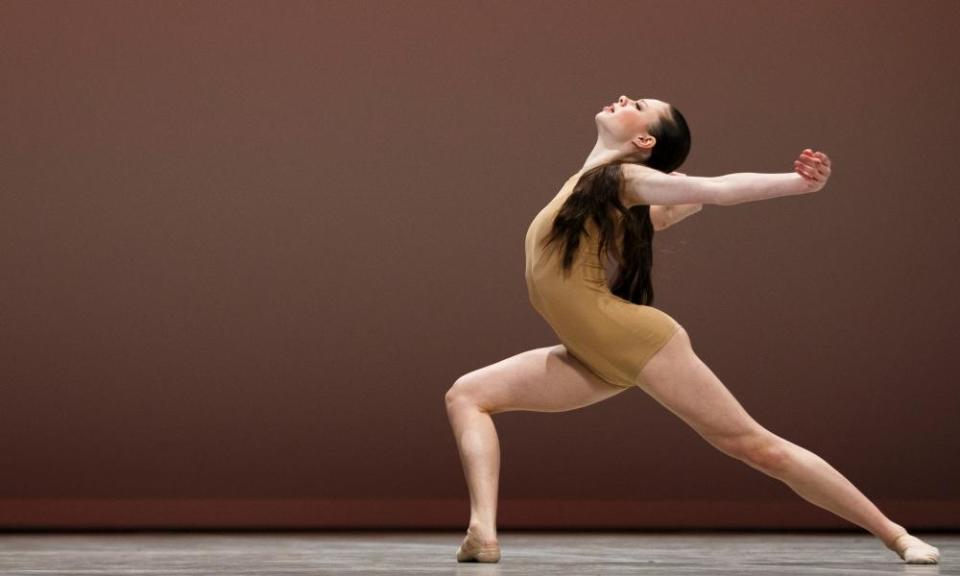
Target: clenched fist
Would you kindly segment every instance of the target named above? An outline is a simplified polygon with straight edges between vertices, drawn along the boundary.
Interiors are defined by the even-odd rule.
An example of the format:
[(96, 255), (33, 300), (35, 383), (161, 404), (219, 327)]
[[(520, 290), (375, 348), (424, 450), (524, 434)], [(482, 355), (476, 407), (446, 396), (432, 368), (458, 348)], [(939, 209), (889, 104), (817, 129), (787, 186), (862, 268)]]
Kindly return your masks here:
[(828, 156), (821, 152), (814, 152), (809, 148), (804, 150), (794, 164), (794, 170), (804, 178), (808, 191), (813, 192), (817, 191), (824, 187), (831, 173), (831, 162)]

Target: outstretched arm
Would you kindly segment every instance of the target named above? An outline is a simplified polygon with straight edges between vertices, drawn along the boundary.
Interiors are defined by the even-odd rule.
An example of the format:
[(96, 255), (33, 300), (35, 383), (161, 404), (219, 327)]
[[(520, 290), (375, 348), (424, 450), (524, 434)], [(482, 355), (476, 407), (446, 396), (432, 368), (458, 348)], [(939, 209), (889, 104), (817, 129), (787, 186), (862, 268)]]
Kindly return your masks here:
[(831, 160), (822, 152), (814, 152), (807, 147), (794, 162), (794, 172), (770, 174), (754, 173), (740, 173), (728, 174), (720, 177), (721, 191), (718, 195), (718, 205), (729, 205), (789, 195), (804, 194), (822, 189), (831, 173)]
[[(687, 203), (689, 204), (667, 205), (650, 205), (650, 218), (653, 225), (654, 229), (658, 231), (667, 228), (680, 221), (698, 212), (702, 209), (702, 203)], [(681, 176), (685, 178), (686, 174), (678, 172), (671, 172), (670, 176)]]
[(736, 173), (715, 177), (690, 177), (676, 178), (640, 164), (628, 163), (622, 165), (625, 182), (626, 197), (631, 204), (645, 204), (674, 205), (694, 203), (728, 205), (792, 195), (804, 194), (820, 190), (825, 184), (831, 172), (830, 160), (826, 155), (806, 148), (794, 164), (795, 172), (781, 173)]

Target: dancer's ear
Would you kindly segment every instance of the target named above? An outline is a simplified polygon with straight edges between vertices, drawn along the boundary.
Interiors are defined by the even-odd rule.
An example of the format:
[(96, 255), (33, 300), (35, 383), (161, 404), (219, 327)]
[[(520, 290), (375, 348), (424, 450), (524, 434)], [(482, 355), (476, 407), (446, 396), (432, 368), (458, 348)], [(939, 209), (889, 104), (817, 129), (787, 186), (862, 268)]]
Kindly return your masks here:
[(652, 136), (648, 134), (642, 134), (633, 138), (631, 141), (634, 146), (640, 150), (637, 151), (648, 151), (653, 148), (657, 140)]

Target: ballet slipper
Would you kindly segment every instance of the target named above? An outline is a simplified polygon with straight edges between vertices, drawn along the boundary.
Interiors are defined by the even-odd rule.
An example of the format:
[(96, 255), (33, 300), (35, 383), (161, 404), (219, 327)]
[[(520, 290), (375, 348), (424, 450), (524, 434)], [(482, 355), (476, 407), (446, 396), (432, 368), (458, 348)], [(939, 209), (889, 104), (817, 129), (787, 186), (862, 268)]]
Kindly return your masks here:
[(467, 534), (457, 550), (456, 558), (458, 562), (478, 562), (495, 563), (499, 562), (501, 556), (500, 547), (498, 542), (488, 543), (481, 542), (469, 529)]
[(895, 552), (908, 564), (938, 564), (940, 556), (939, 549), (924, 542), (908, 533), (904, 533), (897, 537), (887, 547)]

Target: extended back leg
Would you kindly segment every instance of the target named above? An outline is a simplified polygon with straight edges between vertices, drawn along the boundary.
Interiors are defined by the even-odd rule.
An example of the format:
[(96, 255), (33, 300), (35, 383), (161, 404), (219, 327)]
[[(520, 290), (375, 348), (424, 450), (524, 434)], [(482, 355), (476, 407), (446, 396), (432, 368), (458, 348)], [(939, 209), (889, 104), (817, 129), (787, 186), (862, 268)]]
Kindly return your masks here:
[[(693, 352), (688, 333), (683, 328), (644, 366), (638, 386), (697, 431), (704, 439), (723, 452), (783, 482), (804, 499), (866, 529), (903, 557), (908, 539), (897, 540), (907, 532), (904, 527), (890, 520), (846, 478), (823, 459), (810, 451), (771, 432), (756, 422), (704, 362)], [(935, 548), (930, 547), (914, 557), (933, 557)], [(910, 543), (917, 548), (919, 539)]]

